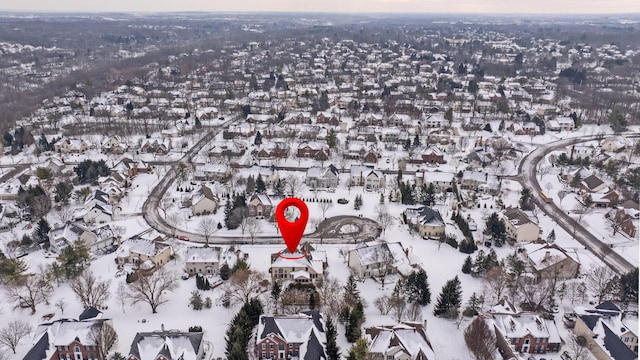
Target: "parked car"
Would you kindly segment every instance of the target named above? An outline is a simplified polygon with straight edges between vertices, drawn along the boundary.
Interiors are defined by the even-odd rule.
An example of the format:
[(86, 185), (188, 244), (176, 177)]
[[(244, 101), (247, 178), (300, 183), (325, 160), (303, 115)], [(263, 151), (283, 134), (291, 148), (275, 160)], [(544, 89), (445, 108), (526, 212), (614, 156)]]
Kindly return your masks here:
[(337, 203), (340, 204), (346, 204), (350, 201), (349, 200), (342, 198), (341, 198), (337, 200)]
[(186, 236), (182, 235), (181, 237), (180, 235), (178, 239), (184, 241), (189, 241), (189, 238)]

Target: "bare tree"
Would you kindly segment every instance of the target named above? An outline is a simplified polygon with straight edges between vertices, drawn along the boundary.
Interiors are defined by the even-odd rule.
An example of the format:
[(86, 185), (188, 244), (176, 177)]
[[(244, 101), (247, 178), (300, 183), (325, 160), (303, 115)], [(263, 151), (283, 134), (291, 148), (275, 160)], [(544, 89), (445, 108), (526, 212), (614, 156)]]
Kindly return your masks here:
[(173, 291), (178, 287), (177, 278), (175, 273), (162, 268), (151, 275), (144, 275), (140, 274), (138, 280), (130, 284), (130, 290), (128, 294), (128, 299), (134, 304), (141, 302), (149, 304), (153, 313), (157, 313), (158, 307), (168, 301), (166, 297), (167, 293)]
[(253, 298), (269, 290), (269, 282), (262, 273), (246, 269), (235, 271), (227, 283), (224, 292), (224, 297), (229, 300), (229, 303), (233, 305), (238, 304), (242, 305), (248, 303)]
[(104, 306), (110, 295), (110, 280), (101, 281), (100, 278), (96, 277), (93, 272), (89, 270), (85, 270), (81, 274), (70, 281), (70, 287), (80, 302), (85, 308), (92, 307), (100, 309)]
[(8, 287), (7, 291), (10, 299), (14, 302), (16, 308), (24, 307), (30, 309), (32, 315), (35, 314), (37, 305), (47, 302), (53, 289), (49, 282), (44, 279), (44, 275), (40, 274), (40, 275), (29, 276), (23, 280), (20, 284), (14, 284)]
[(496, 339), (494, 334), (489, 327), (483, 317), (477, 316), (465, 330), (464, 335), (465, 342), (468, 348), (473, 354), (477, 360), (493, 360), (497, 347)]
[(289, 196), (295, 197), (299, 194), (304, 184), (299, 177), (292, 174), (287, 177), (286, 182), (286, 188)]
[(326, 218), (326, 213), (333, 205), (333, 203), (328, 201), (324, 201), (317, 204), (319, 209), (322, 213), (322, 217), (325, 218)]
[(484, 279), (484, 285), (493, 296), (496, 303), (502, 299), (502, 295), (506, 293), (508, 289), (510, 282), (510, 278), (508, 274), (504, 270), (501, 266), (494, 266), (485, 274)]
[(606, 295), (610, 292), (614, 283), (614, 279), (616, 274), (613, 270), (606, 266), (594, 268), (586, 274), (586, 282), (590, 290), (598, 299), (598, 303), (601, 303)]
[(375, 271), (374, 273), (381, 283), (383, 290), (387, 276), (393, 273), (395, 269), (394, 264), (395, 259), (388, 248), (383, 250), (381, 245), (374, 253)]
[(553, 281), (550, 279), (542, 279), (541, 281), (528, 283), (521, 287), (521, 294), (523, 301), (526, 305), (531, 311), (536, 311), (542, 308), (544, 303), (551, 299), (552, 292), (553, 286)]
[(16, 354), (16, 349), (21, 339), (26, 336), (31, 332), (31, 325), (27, 322), (23, 320), (14, 320), (0, 330), (0, 344), (5, 346), (9, 348)]
[(375, 300), (374, 302), (374, 306), (379, 310), (382, 315), (386, 315), (391, 311), (392, 305), (391, 299), (388, 296), (384, 295)]
[(118, 287), (116, 293), (117, 297), (120, 301), (123, 313), (125, 313), (125, 307), (128, 297), (128, 292), (127, 287), (125, 283), (121, 282)]
[(248, 217), (247, 220), (247, 228), (251, 239), (251, 243), (254, 244), (254, 241), (257, 235), (260, 233), (261, 229), (261, 224), (259, 220), (258, 220), (254, 217)]
[(55, 303), (55, 305), (61, 312), (61, 314), (64, 314), (64, 310), (67, 304), (64, 300), (65, 299), (61, 298)]
[(200, 221), (198, 225), (199, 226), (199, 230), (202, 231), (203, 235), (205, 238), (205, 247), (209, 247), (209, 239), (213, 234), (217, 228), (217, 224), (212, 218), (208, 217), (203, 217)]
[(382, 230), (382, 232), (385, 232), (387, 228), (393, 224), (393, 217), (389, 214), (388, 209), (388, 207), (384, 204), (378, 204), (376, 208), (376, 219)]
[(409, 305), (407, 310), (406, 313), (406, 319), (413, 322), (422, 322), (422, 306), (416, 302), (414, 302)]
[(70, 221), (73, 220), (75, 213), (74, 209), (69, 205), (63, 205), (57, 210), (57, 214), (59, 219), (62, 224), (65, 224)]
[(122, 237), (126, 232), (126, 228), (124, 226), (116, 225), (112, 225), (111, 228), (113, 235), (114, 239), (117, 240), (118, 247), (120, 245)]
[(587, 339), (583, 336), (575, 335), (575, 334), (570, 336), (568, 343), (570, 350), (572, 354), (572, 359), (579, 360), (589, 360), (593, 359), (590, 352), (588, 347), (588, 343)]
[(317, 290), (320, 297), (322, 312), (329, 317), (335, 318), (339, 313), (342, 308), (343, 304), (342, 300), (343, 296), (342, 291), (343, 288), (339, 285), (336, 279), (332, 277), (326, 276)]
[(112, 325), (111, 326), (110, 321), (106, 321), (93, 325), (87, 337), (97, 346), (101, 359), (106, 359), (108, 354), (110, 350), (116, 346), (118, 342), (118, 336)]
[(164, 213), (165, 217), (166, 218), (168, 214), (167, 213), (168, 209), (172, 206), (173, 202), (173, 199), (169, 197), (165, 196), (163, 197), (162, 197), (158, 203), (158, 208)]
[(399, 322), (404, 318), (407, 306), (407, 303), (404, 297), (398, 294), (394, 293), (390, 298), (390, 304), (394, 320), (397, 322)]
[(177, 227), (184, 223), (184, 219), (180, 214), (176, 212), (172, 212), (166, 216), (165, 220), (170, 227), (172, 228), (174, 238), (176, 234)]

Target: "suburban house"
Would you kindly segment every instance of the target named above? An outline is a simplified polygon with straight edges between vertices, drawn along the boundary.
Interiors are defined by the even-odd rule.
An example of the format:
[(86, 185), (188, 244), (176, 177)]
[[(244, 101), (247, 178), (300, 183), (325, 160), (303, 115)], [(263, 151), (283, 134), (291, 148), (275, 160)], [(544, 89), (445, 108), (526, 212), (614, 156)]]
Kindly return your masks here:
[(414, 164), (443, 164), (447, 161), (444, 160), (444, 153), (439, 149), (433, 146), (417, 151), (414, 155), (408, 159), (408, 162)]
[(584, 337), (587, 341), (587, 346), (593, 355), (598, 360), (636, 360), (638, 357), (638, 335), (633, 331), (637, 331), (637, 317), (631, 319), (630, 326), (627, 325), (627, 320), (625, 312), (616, 305), (608, 300), (591, 309), (576, 308), (577, 317), (573, 331), (575, 335)]
[(340, 122), (338, 118), (333, 114), (329, 112), (318, 112), (316, 116), (316, 123), (321, 124), (328, 124), (333, 126), (337, 126)]
[(201, 165), (197, 165), (193, 175), (195, 180), (217, 181), (221, 181), (227, 178), (230, 174), (230, 169), (227, 165), (219, 163), (206, 163)]
[(618, 135), (608, 137), (608, 138), (602, 141), (600, 145), (601, 149), (610, 152), (617, 152), (622, 150), (633, 143), (625, 137)]
[(195, 360), (200, 360), (204, 359), (204, 339), (203, 332), (183, 332), (175, 330), (163, 331), (145, 332), (136, 333), (127, 356), (127, 360), (184, 360), (188, 359)]
[(445, 224), (443, 219), (438, 210), (435, 210), (427, 206), (416, 208), (408, 208), (405, 210), (405, 214), (410, 226), (415, 227), (422, 237), (433, 238), (437, 238), (440, 236), (445, 234)]
[(273, 212), (275, 208), (281, 199), (280, 198), (276, 199), (273, 197), (265, 194), (255, 193), (251, 197), (247, 203), (247, 210), (248, 216), (262, 217), (270, 219)]
[(147, 272), (152, 272), (161, 267), (169, 261), (171, 253), (171, 248), (168, 244), (157, 241), (142, 239), (128, 239), (121, 244), (117, 251), (117, 260), (118, 264), (132, 264)]
[(148, 173), (151, 171), (151, 167), (148, 164), (141, 160), (134, 160), (130, 158), (127, 157), (123, 158), (111, 168), (112, 172), (125, 172), (129, 178), (133, 178), (139, 173)]
[(65, 138), (58, 141), (54, 144), (54, 151), (61, 153), (74, 153), (78, 154), (83, 152), (89, 149), (89, 144), (85, 140), (81, 139), (73, 139)]
[(309, 158), (317, 160), (328, 160), (330, 154), (330, 150), (328, 145), (324, 143), (316, 142), (304, 142), (298, 145), (297, 152), (297, 157), (302, 158)]
[(480, 193), (487, 193), (495, 195), (499, 193), (500, 189), (500, 183), (498, 179), (495, 175), (490, 175), (486, 172), (468, 171), (464, 171), (462, 178), (459, 179), (460, 188), (466, 190), (473, 190)]
[(435, 359), (435, 355), (423, 324), (414, 322), (402, 322), (396, 325), (384, 326), (374, 326), (365, 329), (365, 337), (368, 341), (369, 345), (369, 350), (368, 359), (375, 360), (431, 360)]
[(171, 143), (169, 139), (155, 138), (147, 138), (142, 141), (140, 148), (140, 153), (164, 154), (168, 153), (171, 147)]
[(322, 282), (324, 271), (327, 265), (326, 257), (326, 253), (321, 251), (311, 251), (303, 253), (297, 252), (290, 254), (288, 253), (284, 256), (280, 256), (281, 253), (271, 254), (271, 264), (269, 272), (273, 281), (279, 281), (288, 280), (300, 283), (317, 283)]
[(596, 176), (592, 174), (582, 180), (580, 186), (582, 190), (589, 193), (593, 193), (598, 192), (604, 190), (608, 187), (606, 183)]
[(452, 173), (435, 171), (435, 172), (416, 170), (415, 181), (417, 187), (421, 187), (423, 184), (428, 186), (429, 184), (433, 184), (436, 192), (444, 192), (452, 188), (452, 184), (456, 175)]
[(255, 348), (255, 353), (259, 359), (326, 359), (325, 349), (326, 343), (325, 325), (321, 314), (317, 311), (307, 311), (294, 315), (281, 315), (271, 316), (261, 315), (259, 319), (256, 335)]
[(583, 193), (582, 197), (583, 201), (588, 201), (589, 197), (592, 202), (592, 206), (605, 208), (608, 207), (613, 207), (617, 205), (619, 200), (619, 196), (617, 192), (608, 187), (607, 187), (602, 190), (595, 192), (588, 193), (588, 192)]
[(613, 209), (608, 213), (609, 217), (609, 221), (613, 222), (617, 226), (619, 230), (631, 238), (635, 238), (637, 233), (637, 228), (636, 223), (638, 222), (638, 218), (640, 214), (639, 208), (631, 209), (627, 209), (620, 207), (616, 207), (618, 208)]
[(520, 312), (516, 314), (491, 313), (489, 316), (488, 325), (494, 329), (498, 348), (505, 358), (510, 358), (509, 355), (514, 356), (513, 351), (518, 352), (532, 354), (543, 354), (549, 352), (555, 352), (559, 350), (562, 342), (555, 323), (535, 313), (524, 312)]
[(93, 318), (84, 320), (66, 319), (62, 319), (47, 323), (41, 324), (36, 328), (32, 347), (22, 359), (27, 360), (76, 359), (102, 359), (98, 349), (99, 341), (97, 334), (105, 327), (109, 327), (113, 328), (112, 321), (108, 319)]
[(86, 211), (83, 216), (83, 221), (87, 224), (103, 224), (109, 222), (113, 220), (113, 206), (108, 204), (104, 204), (96, 203), (91, 208), (86, 208), (85, 207)]
[(537, 240), (540, 234), (540, 227), (535, 223), (522, 211), (516, 208), (508, 208), (503, 213), (503, 221), (505, 225), (507, 236), (515, 242), (531, 242)]
[(315, 167), (310, 167), (307, 171), (305, 180), (305, 184), (310, 188), (337, 188), (339, 180), (338, 175), (338, 170), (332, 165), (325, 168)]
[(218, 207), (220, 202), (218, 196), (214, 194), (211, 188), (205, 185), (201, 185), (197, 190), (192, 193), (191, 198), (191, 206), (193, 215), (209, 214), (217, 212)]
[(355, 248), (350, 250), (348, 254), (348, 266), (358, 278), (374, 277), (384, 272), (389, 272), (393, 267), (393, 271), (406, 275), (410, 273), (413, 269), (408, 258), (407, 253), (400, 242), (389, 243), (385, 242), (369, 242), (365, 243), (359, 243)]
[(68, 246), (72, 246), (79, 241), (83, 242), (90, 252), (94, 252), (112, 245), (114, 240), (114, 234), (110, 224), (91, 230), (81, 224), (70, 222), (65, 224), (56, 224), (49, 232), (50, 250), (58, 254)]
[(231, 268), (234, 266), (237, 259), (237, 254), (218, 247), (188, 247), (185, 256), (185, 268), (190, 277), (197, 274), (210, 275), (219, 275), (219, 268), (226, 263)]
[(102, 142), (101, 147), (101, 152), (108, 154), (122, 154), (128, 150), (129, 146), (126, 138), (122, 137), (118, 135), (112, 135)]
[(260, 148), (256, 153), (257, 158), (286, 158), (289, 156), (290, 146), (286, 142), (282, 141), (270, 141), (262, 144)]
[(547, 244), (531, 243), (524, 245), (524, 248), (528, 263), (531, 273), (536, 275), (537, 278), (560, 279), (571, 279), (577, 277), (579, 271), (580, 263), (566, 252), (564, 249), (555, 244)]
[(385, 175), (381, 171), (375, 170), (370, 167), (358, 165), (352, 165), (350, 171), (350, 186), (363, 186), (369, 190), (377, 190), (385, 187), (386, 182)]

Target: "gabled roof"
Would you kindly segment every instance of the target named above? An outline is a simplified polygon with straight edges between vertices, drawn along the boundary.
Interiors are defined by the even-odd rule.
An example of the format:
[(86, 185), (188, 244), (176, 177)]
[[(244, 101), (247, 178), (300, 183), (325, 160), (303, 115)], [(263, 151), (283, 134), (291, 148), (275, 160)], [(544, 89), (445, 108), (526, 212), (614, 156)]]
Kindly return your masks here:
[(618, 360), (636, 360), (638, 357), (630, 348), (626, 346), (624, 342), (612, 331), (606, 323), (602, 323), (604, 332), (604, 346), (608, 351), (613, 359)]
[(369, 352), (376, 354), (390, 354), (401, 352), (407, 354), (411, 359), (418, 360), (435, 359), (435, 355), (424, 328), (420, 323), (403, 322), (399, 324), (391, 326), (376, 326), (371, 328), (367, 328), (365, 332), (368, 336), (370, 341)]
[(593, 174), (583, 180), (582, 182), (587, 188), (591, 190), (596, 188), (604, 184), (604, 182), (596, 176)]
[(326, 338), (322, 316), (318, 311), (314, 310), (294, 315), (260, 316), (257, 333), (258, 334), (257, 345), (271, 335), (276, 336), (288, 343), (296, 344), (300, 344), (300, 359), (313, 360), (326, 359), (324, 345), (326, 342)]
[(161, 331), (159, 332), (147, 332), (137, 333), (131, 345), (129, 355), (141, 360), (156, 360), (160, 354), (168, 360), (179, 360), (196, 359), (201, 350), (203, 343), (203, 332), (187, 332)]

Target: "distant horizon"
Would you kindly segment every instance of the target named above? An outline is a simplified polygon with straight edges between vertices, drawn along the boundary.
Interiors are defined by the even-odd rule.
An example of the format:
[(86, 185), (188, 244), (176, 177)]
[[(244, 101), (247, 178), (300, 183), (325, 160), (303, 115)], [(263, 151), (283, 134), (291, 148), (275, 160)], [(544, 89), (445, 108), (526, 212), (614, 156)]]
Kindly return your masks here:
[(0, 12), (39, 13), (59, 14), (64, 13), (74, 14), (83, 13), (89, 14), (112, 13), (177, 13), (181, 12), (194, 13), (296, 13), (366, 15), (443, 15), (451, 14), (482, 15), (517, 15), (524, 16), (547, 15), (558, 15), (631, 16), (640, 14), (640, 1), (634, 0), (482, 0), (325, 0), (316, 2), (304, 3), (298, 0), (218, 0), (212, 2), (201, 0), (183, 0), (179, 2), (164, 0), (113, 0), (106, 2), (95, 2), (83, 0), (63, 0), (53, 3), (49, 0), (23, 0), (18, 3), (1, 4), (7, 0), (0, 0)]

